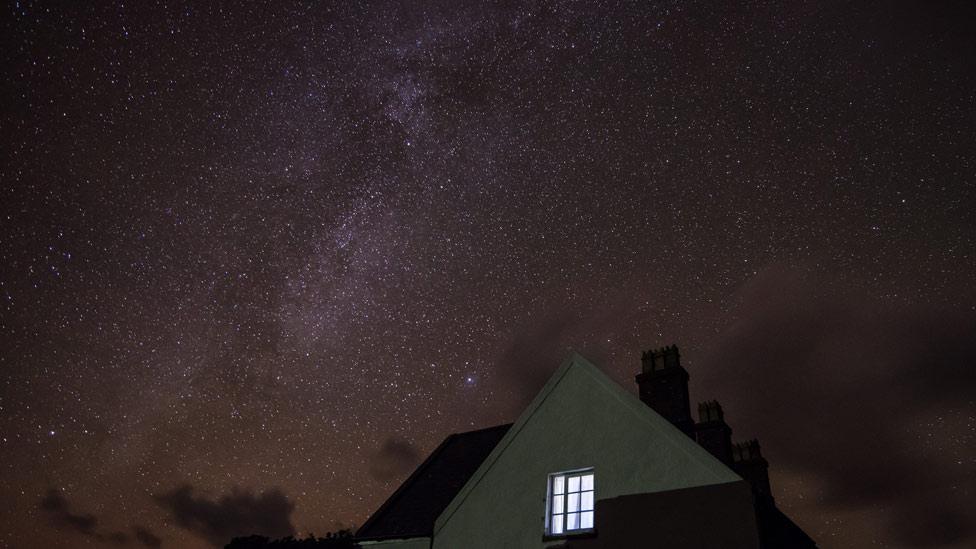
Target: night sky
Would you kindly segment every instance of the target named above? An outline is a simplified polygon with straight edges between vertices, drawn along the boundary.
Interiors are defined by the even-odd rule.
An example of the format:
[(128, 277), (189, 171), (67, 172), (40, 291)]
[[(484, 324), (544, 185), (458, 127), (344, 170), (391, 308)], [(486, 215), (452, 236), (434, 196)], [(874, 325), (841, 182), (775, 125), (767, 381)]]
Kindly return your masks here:
[(976, 19), (963, 1), (555, 2), (535, 3), (384, 2), (230, 4), (5, 2), (0, 18), (0, 547), (210, 547), (241, 533), (316, 534), (360, 524), (446, 434), (512, 421), (570, 350), (579, 351), (631, 391), (643, 349), (677, 343), (690, 373), (693, 400), (719, 399), (738, 439), (760, 438), (779, 505), (825, 547), (973, 547), (976, 537)]

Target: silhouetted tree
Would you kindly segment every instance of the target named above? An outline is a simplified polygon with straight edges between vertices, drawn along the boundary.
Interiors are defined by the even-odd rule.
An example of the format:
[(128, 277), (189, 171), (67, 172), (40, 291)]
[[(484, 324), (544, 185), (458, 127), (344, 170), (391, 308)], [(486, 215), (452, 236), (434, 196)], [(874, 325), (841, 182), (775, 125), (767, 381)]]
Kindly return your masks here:
[(355, 549), (361, 547), (354, 539), (351, 530), (339, 530), (341, 531), (326, 534), (324, 538), (318, 538), (310, 533), (305, 539), (296, 539), (291, 536), (275, 540), (271, 540), (265, 536), (255, 535), (233, 538), (230, 543), (226, 545), (224, 549)]

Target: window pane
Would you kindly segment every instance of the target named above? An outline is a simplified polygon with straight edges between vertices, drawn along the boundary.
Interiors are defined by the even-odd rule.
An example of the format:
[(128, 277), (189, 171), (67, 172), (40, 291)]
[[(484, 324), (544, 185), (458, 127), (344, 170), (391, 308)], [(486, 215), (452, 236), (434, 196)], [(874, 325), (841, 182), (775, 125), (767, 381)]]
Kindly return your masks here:
[(591, 472), (591, 474), (582, 475), (581, 490), (585, 491), (588, 490), (593, 490), (594, 476)]
[(569, 530), (580, 529), (579, 522), (579, 513), (569, 513), (567, 516), (567, 522), (566, 529)]
[(579, 511), (579, 493), (572, 493), (568, 495), (568, 505), (567, 512), (574, 512)]
[(581, 495), (581, 502), (580, 506), (581, 510), (585, 511), (589, 511), (593, 510), (593, 500), (594, 492), (590, 491), (588, 492), (583, 492)]
[(576, 492), (580, 491), (580, 476), (569, 477), (568, 488), (568, 492)]
[(585, 512), (581, 513), (581, 518), (580, 520), (581, 528), (593, 528), (593, 522), (594, 514), (591, 510), (590, 512)]
[(565, 496), (561, 495), (557, 495), (553, 497), (552, 509), (552, 513), (557, 514), (564, 512), (564, 500)]
[(553, 494), (560, 494), (564, 493), (564, 481), (565, 477), (562, 475), (558, 475), (553, 477)]
[(551, 528), (551, 533), (556, 534), (561, 534), (563, 531), (563, 515), (557, 515), (553, 517)]

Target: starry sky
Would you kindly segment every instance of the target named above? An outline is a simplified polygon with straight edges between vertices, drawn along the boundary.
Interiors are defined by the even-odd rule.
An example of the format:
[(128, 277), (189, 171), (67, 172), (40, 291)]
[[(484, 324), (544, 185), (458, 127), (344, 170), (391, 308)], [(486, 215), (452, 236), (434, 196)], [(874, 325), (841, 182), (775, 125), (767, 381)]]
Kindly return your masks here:
[(4, 2), (0, 16), (0, 496), (0, 547), (211, 547), (248, 532), (318, 534), (360, 523), (447, 434), (513, 421), (570, 349), (581, 352), (629, 390), (643, 350), (677, 342), (691, 377), (692, 399), (722, 401), (736, 438), (760, 438), (778, 503), (824, 547), (972, 547), (976, 540), (976, 147), (976, 19), (963, 1), (550, 2), (194, 2)]

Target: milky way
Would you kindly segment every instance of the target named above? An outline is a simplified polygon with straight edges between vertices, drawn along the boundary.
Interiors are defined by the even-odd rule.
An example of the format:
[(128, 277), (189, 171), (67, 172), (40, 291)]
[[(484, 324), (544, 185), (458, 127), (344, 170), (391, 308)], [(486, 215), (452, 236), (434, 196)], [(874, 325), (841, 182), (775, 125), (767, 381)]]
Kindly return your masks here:
[[(203, 547), (258, 529), (277, 535), (327, 531), (361, 523), (446, 434), (512, 421), (569, 350), (578, 350), (631, 390), (642, 349), (677, 342), (691, 375), (693, 398), (722, 400), (737, 437), (761, 439), (779, 503), (824, 547), (931, 545), (960, 548), (974, 544), (976, 472), (976, 284), (976, 103), (971, 14), (963, 2), (644, 2), (626, 5), (558, 1), (537, 3), (253, 3), (246, 7), (154, 2), (62, 5), (16, 1), (2, 8), (0, 130), (0, 547), (100, 545)], [(228, 510), (243, 507), (264, 517), (260, 524)]]

